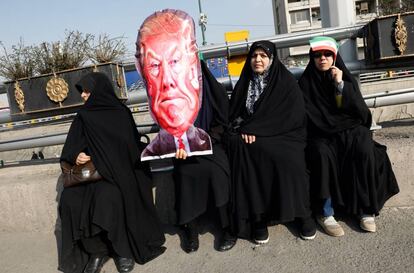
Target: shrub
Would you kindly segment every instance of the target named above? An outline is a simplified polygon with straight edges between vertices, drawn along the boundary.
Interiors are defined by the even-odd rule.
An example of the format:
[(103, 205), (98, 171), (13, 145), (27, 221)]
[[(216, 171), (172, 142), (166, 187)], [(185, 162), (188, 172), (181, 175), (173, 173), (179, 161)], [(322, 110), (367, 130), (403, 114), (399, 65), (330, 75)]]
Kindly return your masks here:
[(30, 77), (34, 76), (36, 68), (36, 64), (32, 54), (33, 52), (33, 46), (25, 46), (23, 41), (21, 38), (17, 45), (13, 45), (10, 52), (6, 49), (5, 45), (1, 42), (0, 43), (3, 53), (0, 57), (0, 76), (13, 81), (20, 78)]
[(98, 63), (116, 62), (121, 60), (124, 56), (127, 50), (126, 46), (122, 40), (124, 37), (111, 38), (106, 34), (101, 34), (98, 38), (95, 45), (91, 49), (89, 53), (89, 57), (93, 62)]
[(50, 42), (44, 42), (34, 49), (33, 56), (36, 62), (36, 70), (37, 74), (42, 74), (51, 73), (63, 70), (76, 68), (82, 66), (88, 59), (88, 52), (90, 49), (90, 44), (94, 37), (90, 34), (84, 34), (78, 31), (66, 31), (66, 35), (64, 41)]

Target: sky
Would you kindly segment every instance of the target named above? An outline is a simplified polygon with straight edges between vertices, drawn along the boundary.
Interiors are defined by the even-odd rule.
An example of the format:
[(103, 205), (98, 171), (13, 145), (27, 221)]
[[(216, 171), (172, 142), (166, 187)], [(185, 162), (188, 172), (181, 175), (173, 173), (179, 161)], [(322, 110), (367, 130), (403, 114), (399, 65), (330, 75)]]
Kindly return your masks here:
[[(128, 50), (126, 58), (131, 60), (135, 52), (135, 42), (138, 30), (144, 20), (150, 15), (156, 11), (168, 8), (175, 9), (180, 9), (188, 13), (195, 20), (197, 42), (200, 48), (202, 43), (201, 29), (198, 25), (199, 15), (199, 9), (198, 0), (115, 0), (111, 1), (99, 0), (0, 0), (0, 40), (8, 51), (22, 40), (25, 46), (38, 45), (43, 42), (52, 42), (64, 40), (66, 30), (72, 30), (95, 35), (108, 34), (110, 38), (123, 37)], [(200, 0), (203, 13), (207, 15), (208, 21), (205, 35), (207, 44), (224, 44), (224, 32), (249, 30), (249, 39), (269, 37), (275, 35), (271, 0)], [(6, 99), (5, 94), (0, 94), (0, 106), (4, 106)], [(4, 50), (0, 49), (1, 56)], [(5, 80), (0, 77), (0, 81)]]
[[(0, 39), (8, 49), (13, 45), (18, 44), (21, 38), (25, 45), (37, 45), (43, 42), (52, 42), (65, 39), (65, 30), (77, 30), (83, 33), (89, 33), (97, 36), (104, 33), (112, 37), (124, 37), (130, 55), (133, 56), (137, 31), (144, 19), (156, 11), (168, 8), (183, 10), (192, 16), (197, 26), (196, 32), (198, 45), (201, 46), (202, 42), (201, 30), (198, 25), (199, 13), (198, 0), (132, 0), (128, 1), (124, 0), (105, 1), (101, 0), (39, 0), (35, 1), (19, 0), (1, 0), (0, 5), (1, 14), (0, 19)], [(224, 44), (224, 33), (230, 31), (249, 30), (251, 39), (274, 36), (274, 27), (271, 0), (200, 0), (203, 13), (207, 14), (208, 22), (205, 34), (207, 44)]]

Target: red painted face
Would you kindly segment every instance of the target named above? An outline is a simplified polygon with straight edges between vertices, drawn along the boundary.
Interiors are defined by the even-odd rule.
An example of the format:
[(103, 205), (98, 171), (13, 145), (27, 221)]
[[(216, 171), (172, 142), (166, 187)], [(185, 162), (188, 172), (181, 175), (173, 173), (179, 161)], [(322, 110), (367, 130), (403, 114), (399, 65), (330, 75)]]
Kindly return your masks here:
[(148, 94), (152, 115), (161, 127), (174, 136), (179, 137), (192, 125), (199, 111), (200, 103), (199, 61), (196, 52), (189, 52), (186, 46), (191, 42), (182, 37), (177, 37), (178, 35), (160, 34), (148, 37), (142, 45), (143, 49), (141, 72), (146, 81)]

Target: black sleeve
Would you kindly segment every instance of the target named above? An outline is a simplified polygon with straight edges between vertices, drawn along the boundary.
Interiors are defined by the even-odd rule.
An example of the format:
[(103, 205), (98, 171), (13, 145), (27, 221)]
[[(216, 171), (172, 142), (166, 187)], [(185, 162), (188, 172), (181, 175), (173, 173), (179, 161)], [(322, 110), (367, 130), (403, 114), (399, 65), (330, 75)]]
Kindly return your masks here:
[(64, 146), (62, 150), (60, 161), (65, 161), (74, 165), (76, 161), (76, 159), (80, 152), (86, 152), (87, 146), (83, 130), (82, 120), (78, 114), (74, 119), (69, 130)]
[(363, 125), (369, 128), (371, 125), (372, 120), (371, 113), (366, 104), (360, 92), (354, 89), (352, 83), (348, 82), (349, 81), (344, 81), (344, 88), (342, 94), (342, 110), (348, 114), (352, 116), (360, 119)]

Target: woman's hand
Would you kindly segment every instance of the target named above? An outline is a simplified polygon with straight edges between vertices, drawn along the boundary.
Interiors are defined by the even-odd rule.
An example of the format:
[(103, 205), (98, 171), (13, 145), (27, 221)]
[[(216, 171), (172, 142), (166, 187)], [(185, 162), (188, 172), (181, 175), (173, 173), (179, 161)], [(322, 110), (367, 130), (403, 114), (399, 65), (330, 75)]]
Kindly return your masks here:
[(176, 152), (176, 159), (181, 159), (185, 160), (187, 156), (187, 154), (185, 150), (183, 149), (178, 149)]
[(335, 66), (331, 66), (330, 70), (331, 70), (332, 79), (333, 79), (336, 85), (337, 85), (341, 82), (342, 82), (343, 71), (338, 68)]
[(255, 142), (256, 139), (254, 135), (241, 134), (242, 139), (247, 143), (245, 144), (253, 144), (251, 143)]
[(83, 152), (81, 152), (76, 159), (76, 165), (81, 165), (86, 163), (91, 160), (90, 156), (87, 155)]

